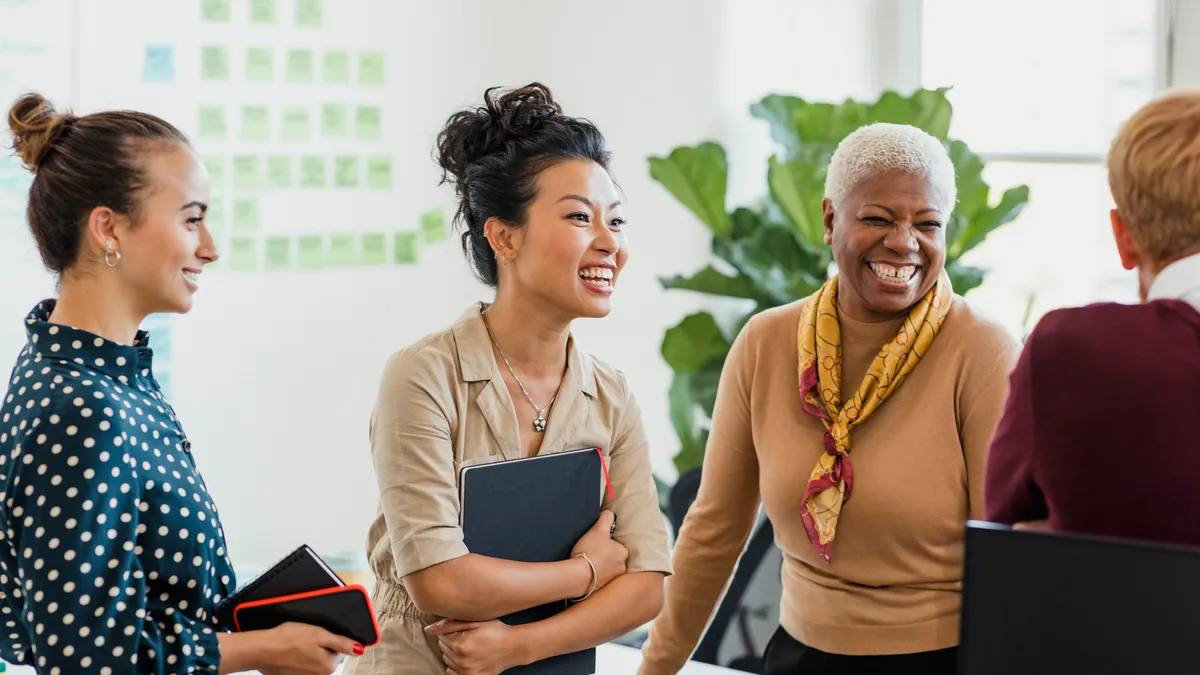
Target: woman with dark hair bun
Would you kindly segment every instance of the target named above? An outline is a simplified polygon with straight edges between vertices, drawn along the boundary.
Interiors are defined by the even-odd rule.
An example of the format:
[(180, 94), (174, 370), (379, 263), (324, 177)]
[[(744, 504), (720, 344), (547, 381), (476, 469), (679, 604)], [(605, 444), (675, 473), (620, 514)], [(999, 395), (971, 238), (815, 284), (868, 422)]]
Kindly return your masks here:
[[(574, 319), (604, 317), (610, 312), (612, 295), (629, 254), (625, 219), (602, 134), (589, 121), (565, 116), (545, 86), (536, 83), (505, 93), (489, 88), (483, 106), (452, 114), (438, 138), (439, 164), (461, 198), (455, 220), (462, 228), (463, 249), (480, 281), (495, 289), (495, 300), (471, 305), (451, 327), (425, 337), (395, 354), (384, 371), (371, 426), (371, 444), (380, 495), (379, 513), (368, 533), (368, 553), (378, 582), (373, 596), (381, 619), (382, 640), (367, 655), (350, 661), (347, 674), (372, 675), (387, 673), (483, 675), (603, 644), (652, 619), (661, 608), (663, 580), (670, 571), (666, 529), (658, 508), (644, 429), (625, 375), (580, 349), (570, 331)], [(569, 561), (544, 564), (517, 563), (468, 553), (460, 527), (457, 476), (462, 467), (593, 447), (601, 448), (612, 485), (598, 523), (579, 540)], [(509, 626), (496, 619), (522, 609), (573, 599), (571, 608), (535, 625)]]

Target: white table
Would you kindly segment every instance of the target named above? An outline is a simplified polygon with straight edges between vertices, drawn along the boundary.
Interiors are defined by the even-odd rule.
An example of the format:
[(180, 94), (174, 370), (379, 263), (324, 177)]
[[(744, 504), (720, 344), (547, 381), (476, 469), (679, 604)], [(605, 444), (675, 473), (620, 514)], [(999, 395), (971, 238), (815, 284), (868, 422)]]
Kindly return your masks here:
[[(597, 675), (634, 675), (641, 663), (641, 651), (629, 647), (613, 644), (605, 644), (597, 648)], [(679, 671), (679, 675), (729, 675), (740, 672), (734, 670), (696, 662), (688, 662), (683, 669)], [(17, 675), (36, 675), (32, 667), (8, 665), (7, 673)]]

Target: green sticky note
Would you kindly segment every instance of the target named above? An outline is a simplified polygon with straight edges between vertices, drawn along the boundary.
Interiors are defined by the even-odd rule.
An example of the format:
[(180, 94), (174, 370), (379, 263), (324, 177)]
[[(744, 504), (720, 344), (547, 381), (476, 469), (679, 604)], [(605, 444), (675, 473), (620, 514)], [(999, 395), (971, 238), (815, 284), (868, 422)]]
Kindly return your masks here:
[(391, 169), (391, 157), (367, 157), (366, 184), (367, 187), (373, 189), (390, 189), (392, 184)]
[(327, 165), (326, 158), (322, 156), (310, 155), (301, 156), (300, 165), (300, 183), (301, 187), (325, 187), (327, 182)]
[(353, 156), (339, 156), (334, 159), (334, 183), (336, 187), (357, 187), (359, 183), (359, 165), (358, 158)]
[(326, 83), (348, 83), (350, 80), (350, 75), (349, 54), (344, 51), (331, 51), (325, 53), (324, 57), (323, 78)]
[(357, 264), (357, 253), (355, 243), (355, 236), (351, 234), (336, 234), (330, 236), (329, 261), (330, 265), (336, 267), (342, 267), (353, 266)]
[(234, 187), (240, 189), (252, 189), (261, 187), (262, 183), (260, 163), (259, 157), (255, 155), (235, 155), (233, 159)]
[(293, 158), (288, 155), (273, 155), (268, 157), (267, 162), (267, 183), (270, 188), (290, 188), (293, 184)]
[(229, 81), (230, 67), (229, 57), (227, 48), (220, 46), (202, 46), (201, 63), (202, 79), (209, 81)]
[(418, 236), (416, 232), (399, 232), (394, 235), (394, 262), (398, 264), (413, 264), (417, 263), (418, 245)]
[(231, 239), (230, 254), (230, 268), (237, 270), (252, 270), (257, 269), (258, 265), (257, 242), (254, 238), (246, 237), (235, 237)]
[(369, 140), (376, 141), (382, 139), (381, 120), (381, 112), (378, 107), (370, 106), (359, 106), (356, 111), (356, 137), (361, 140)]
[(346, 105), (342, 104), (324, 104), (322, 114), (322, 131), (323, 135), (333, 137), (344, 137), (348, 135), (348, 109)]
[(201, 4), (202, 10), (202, 16), (205, 21), (214, 22), (226, 22), (230, 20), (230, 5), (229, 0), (202, 0)]
[(198, 138), (202, 140), (224, 140), (227, 134), (226, 123), (226, 113), (225, 108), (218, 106), (200, 106), (198, 118)]
[(321, 0), (297, 0), (296, 5), (296, 24), (300, 26), (311, 27), (320, 27), (322, 23), (322, 5)]
[(384, 78), (385, 60), (383, 52), (364, 52), (360, 54), (359, 63), (359, 82), (363, 84), (384, 84)]
[(294, 49), (287, 52), (287, 78), (288, 82), (308, 83), (313, 81), (314, 77), (314, 56), (312, 50), (306, 49)]
[(276, 5), (275, 0), (250, 0), (250, 21), (253, 23), (276, 23)]
[(203, 159), (209, 178), (210, 186), (220, 188), (226, 186), (228, 178), (226, 157), (218, 155), (205, 155)]
[(242, 112), (242, 139), (249, 141), (265, 141), (269, 139), (269, 121), (268, 108), (264, 106), (244, 106)]
[(246, 52), (246, 79), (251, 82), (261, 83), (270, 82), (273, 77), (273, 50), (268, 47), (249, 47)]
[(317, 269), (322, 267), (324, 263), (324, 248), (323, 237), (319, 235), (307, 235), (298, 237), (299, 259), (299, 267), (302, 269)]
[(386, 246), (386, 236), (382, 234), (371, 233), (362, 235), (362, 265), (379, 265), (387, 263)]
[(233, 215), (234, 221), (233, 225), (235, 230), (257, 230), (259, 226), (259, 203), (257, 198), (236, 198), (233, 202)]
[(266, 256), (266, 269), (284, 269), (292, 267), (292, 240), (288, 237), (275, 236), (266, 238), (265, 242)]
[(310, 128), (309, 109), (305, 107), (289, 106), (284, 109), (283, 118), (283, 141), (308, 141), (310, 136)]
[(224, 202), (220, 199), (213, 198), (209, 201), (207, 210), (205, 213), (205, 223), (209, 230), (215, 232), (219, 232), (224, 230), (226, 216)]
[(447, 237), (444, 214), (440, 209), (435, 209), (425, 213), (420, 216), (420, 229), (425, 243), (432, 243), (440, 241)]

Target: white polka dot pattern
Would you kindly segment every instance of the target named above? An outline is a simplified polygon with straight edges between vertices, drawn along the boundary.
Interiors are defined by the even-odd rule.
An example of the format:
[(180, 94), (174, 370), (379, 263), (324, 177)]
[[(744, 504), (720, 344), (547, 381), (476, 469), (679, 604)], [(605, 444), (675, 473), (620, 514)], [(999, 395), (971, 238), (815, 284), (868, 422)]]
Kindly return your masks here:
[(216, 673), (219, 662), (214, 606), (235, 587), (217, 511), (192, 460), (190, 444), (153, 377), (147, 333), (139, 332), (136, 346), (119, 345), (81, 330), (46, 323), (54, 303), (46, 300), (26, 319), (30, 341), (19, 357), (0, 405), (0, 634), (0, 659), (35, 666), (41, 673)]

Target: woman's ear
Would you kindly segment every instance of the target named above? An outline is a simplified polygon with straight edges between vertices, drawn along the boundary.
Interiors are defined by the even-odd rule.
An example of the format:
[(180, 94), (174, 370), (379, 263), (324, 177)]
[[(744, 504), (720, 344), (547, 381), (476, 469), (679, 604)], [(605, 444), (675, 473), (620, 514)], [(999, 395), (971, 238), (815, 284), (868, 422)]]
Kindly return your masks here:
[(119, 252), (121, 241), (120, 235), (127, 230), (123, 226), (128, 219), (122, 216), (106, 206), (97, 206), (90, 212), (86, 225), (83, 252), (96, 251), (101, 255), (108, 250), (108, 244), (112, 241), (112, 250)]
[(519, 252), (521, 237), (517, 236), (518, 228), (511, 227), (498, 218), (492, 216), (484, 224), (485, 235), (497, 257), (499, 263), (504, 264), (516, 258)]
[(827, 198), (822, 201), (824, 236), (824, 243), (832, 246), (833, 224), (835, 213), (831, 200)]

